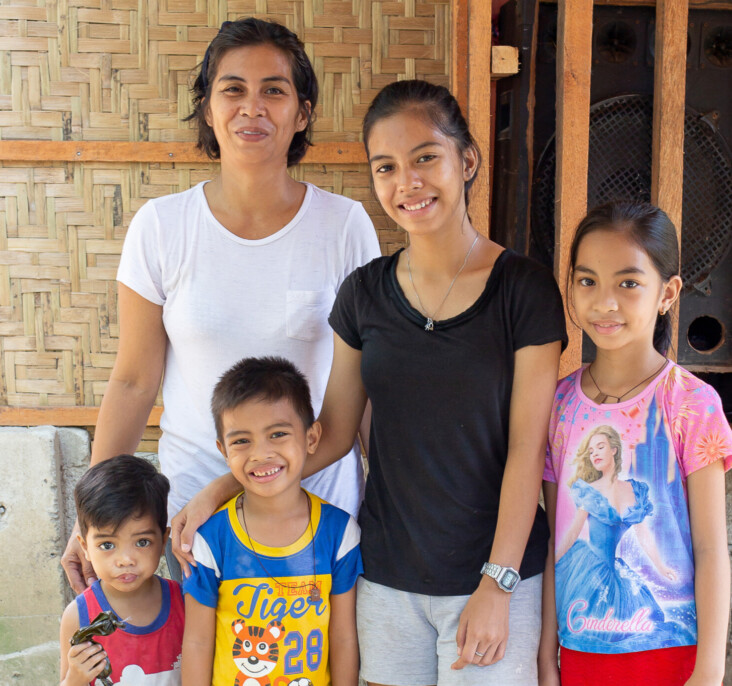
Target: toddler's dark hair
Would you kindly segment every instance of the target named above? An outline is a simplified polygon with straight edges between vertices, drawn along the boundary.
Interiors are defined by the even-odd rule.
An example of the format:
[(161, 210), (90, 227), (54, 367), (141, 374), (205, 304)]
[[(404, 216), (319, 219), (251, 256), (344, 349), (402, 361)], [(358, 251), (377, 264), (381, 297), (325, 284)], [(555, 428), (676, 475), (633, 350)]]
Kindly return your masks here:
[(453, 140), (461, 154), (473, 146), (478, 156), (478, 163), (474, 173), (465, 183), (465, 202), (467, 207), (469, 190), (477, 176), (482, 162), (482, 158), (479, 148), (470, 132), (466, 121), (455, 98), (447, 88), (422, 80), (404, 80), (388, 84), (374, 98), (364, 118), (363, 125), (363, 139), (367, 154), (369, 156), (368, 142), (373, 126), (380, 120), (407, 110), (413, 110), (423, 116), (444, 135)]
[[(675, 226), (664, 211), (649, 203), (610, 202), (591, 209), (578, 226), (570, 250), (570, 272), (574, 271), (579, 245), (582, 239), (591, 233), (600, 230), (622, 232), (646, 253), (663, 281), (666, 282), (680, 273), (679, 245)], [(672, 324), (670, 319), (671, 315), (668, 311), (664, 316), (658, 313), (653, 334), (653, 345), (658, 352), (665, 356), (671, 345)]]
[(234, 409), (243, 403), (252, 400), (264, 400), (270, 402), (276, 402), (282, 399), (289, 399), (305, 428), (309, 428), (315, 420), (308, 383), (304, 375), (289, 361), (280, 357), (263, 357), (261, 358), (245, 358), (224, 373), (214, 389), (211, 405), (218, 440), (223, 442), (222, 414), (226, 411)]
[[(219, 62), (228, 51), (241, 47), (269, 44), (281, 50), (288, 58), (291, 68), (294, 85), (301, 108), (308, 121), (306, 129), (295, 133), (288, 150), (287, 167), (292, 166), (301, 161), (311, 143), (312, 128), (319, 90), (316, 76), (303, 44), (295, 33), (278, 23), (250, 17), (223, 23), (218, 33), (207, 48), (205, 56), (191, 90), (193, 97), (193, 112), (183, 121), (194, 121), (198, 128), (197, 147), (211, 159), (220, 159), (220, 148), (213, 131), (206, 121), (206, 110), (210, 96), (212, 83), (217, 73)], [(311, 104), (309, 109), (304, 106), (307, 101)]]
[(92, 466), (82, 477), (75, 488), (74, 494), (79, 525), (82, 537), (86, 538), (88, 527), (103, 528), (111, 527), (115, 531), (127, 518), (151, 515), (163, 534), (167, 527), (167, 498), (170, 486), (167, 478), (156, 470), (154, 466), (145, 460), (128, 454), (123, 454)]

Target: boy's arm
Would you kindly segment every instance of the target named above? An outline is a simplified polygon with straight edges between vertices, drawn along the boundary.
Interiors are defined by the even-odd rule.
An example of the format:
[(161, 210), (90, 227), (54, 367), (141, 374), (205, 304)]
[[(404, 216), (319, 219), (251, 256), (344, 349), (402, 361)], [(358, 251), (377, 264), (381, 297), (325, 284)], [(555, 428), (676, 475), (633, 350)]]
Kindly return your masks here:
[(359, 658), (359, 653), (356, 626), (356, 588), (355, 584), (350, 590), (341, 594), (334, 594), (330, 595), (331, 609), (330, 621), (328, 630), (329, 636), (329, 660), (332, 686), (358, 686)]
[(725, 482), (723, 459), (691, 473), (687, 479), (692, 540), (695, 568), (695, 597), (698, 621), (698, 640), (696, 664), (687, 686), (715, 685), (720, 683), (724, 677), (727, 629), (730, 600), (730, 565), (727, 550), (727, 541), (725, 521)]
[(558, 630), (555, 603), (555, 556), (554, 547), (557, 487), (556, 483), (544, 481), (543, 486), (544, 499), (550, 531), (550, 539), (548, 545), (548, 552), (543, 581), (542, 612), (542, 624), (538, 660), (539, 680), (540, 686), (559, 686), (560, 680), (558, 665)]
[(105, 666), (105, 655), (101, 645), (87, 642), (70, 647), (70, 639), (79, 628), (78, 612), (76, 602), (72, 601), (67, 607), (62, 616), (60, 627), (60, 686), (87, 686), (102, 672)]
[(211, 686), (215, 639), (215, 625), (216, 609), (200, 603), (188, 593), (185, 596), (185, 625), (182, 650), (182, 686)]

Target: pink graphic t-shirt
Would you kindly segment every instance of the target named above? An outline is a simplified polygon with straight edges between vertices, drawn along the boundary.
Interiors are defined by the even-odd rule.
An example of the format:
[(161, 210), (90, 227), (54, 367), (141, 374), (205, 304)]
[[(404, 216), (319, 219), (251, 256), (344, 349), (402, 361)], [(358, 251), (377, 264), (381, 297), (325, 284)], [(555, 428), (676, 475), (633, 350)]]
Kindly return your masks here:
[(722, 458), (726, 470), (732, 467), (732, 433), (714, 389), (671, 361), (658, 377), (635, 398), (616, 404), (599, 405), (585, 396), (580, 387), (581, 369), (559, 382), (550, 423), (548, 451), (544, 479), (558, 484), (555, 544), (555, 589), (560, 645), (573, 650), (602, 653), (621, 653), (695, 644), (697, 639), (693, 559), (686, 487), (688, 475)]

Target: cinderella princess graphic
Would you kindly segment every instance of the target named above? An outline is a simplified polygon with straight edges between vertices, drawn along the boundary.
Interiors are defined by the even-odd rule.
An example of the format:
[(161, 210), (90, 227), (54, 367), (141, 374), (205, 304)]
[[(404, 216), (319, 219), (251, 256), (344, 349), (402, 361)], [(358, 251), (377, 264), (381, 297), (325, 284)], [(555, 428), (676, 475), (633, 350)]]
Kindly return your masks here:
[(668, 591), (678, 585), (680, 571), (666, 558), (662, 536), (654, 521), (654, 498), (649, 483), (641, 478), (623, 478), (623, 445), (620, 434), (614, 427), (604, 424), (591, 429), (579, 444), (574, 462), (575, 470), (568, 483), (572, 500), (576, 508), (573, 515), (557, 533), (556, 564), (558, 621), (568, 634), (581, 635), (583, 650), (602, 652), (622, 652), (635, 650), (651, 636), (669, 645), (676, 645), (690, 633), (684, 622), (677, 621), (666, 600), (678, 593)]

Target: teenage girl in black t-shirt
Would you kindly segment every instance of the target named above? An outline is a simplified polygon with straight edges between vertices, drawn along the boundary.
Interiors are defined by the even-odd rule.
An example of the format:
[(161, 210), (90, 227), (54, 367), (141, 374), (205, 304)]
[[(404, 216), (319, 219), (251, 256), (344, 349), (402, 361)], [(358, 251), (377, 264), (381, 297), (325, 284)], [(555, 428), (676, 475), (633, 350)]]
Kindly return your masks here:
[[(336, 332), (334, 359), (321, 416), (323, 442), (305, 471), (321, 469), (352, 445), (369, 394), (374, 414), (370, 438), (370, 474), (360, 518), (366, 581), (359, 586), (358, 611), (363, 676), (372, 684), (535, 684), (541, 574), (546, 553), (544, 518), (537, 511), (549, 419), (565, 327), (561, 299), (550, 272), (490, 241), (474, 227), (467, 212), (468, 192), (482, 160), (454, 97), (446, 89), (419, 80), (391, 83), (377, 95), (364, 120), (364, 138), (377, 197), (387, 214), (409, 234), (409, 247), (395, 256), (380, 258), (353, 273), (341, 289), (329, 321)], [(533, 578), (530, 618), (524, 609), (520, 636), (509, 641), (509, 602), (523, 568)], [(434, 618), (434, 607), (424, 598), (451, 604), (452, 622)], [(533, 538), (534, 559), (524, 567), (526, 545)]]

